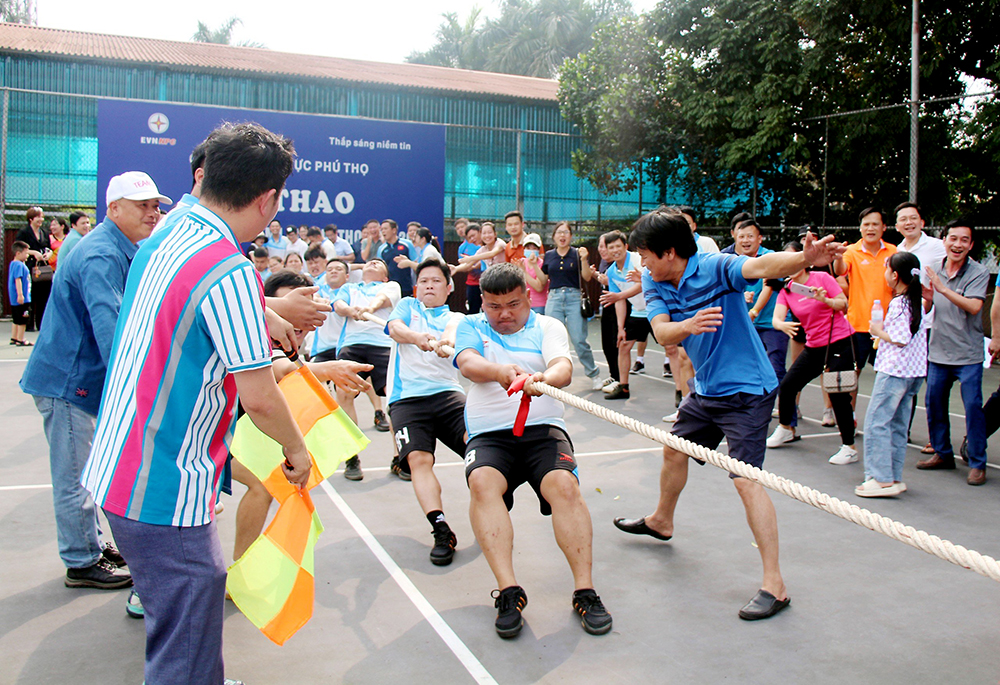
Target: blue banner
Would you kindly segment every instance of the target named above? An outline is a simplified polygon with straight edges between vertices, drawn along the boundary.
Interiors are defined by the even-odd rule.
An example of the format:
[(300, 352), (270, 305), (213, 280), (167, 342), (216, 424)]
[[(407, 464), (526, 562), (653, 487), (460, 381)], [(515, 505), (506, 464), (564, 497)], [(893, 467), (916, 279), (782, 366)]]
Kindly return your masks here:
[(404, 235), (407, 222), (418, 221), (443, 241), (444, 213), (445, 130), (443, 126), (340, 117), (147, 102), (100, 100), (98, 104), (98, 216), (103, 218), (107, 185), (113, 176), (129, 170), (144, 171), (152, 177), (160, 192), (176, 200), (192, 186), (189, 156), (194, 147), (223, 122), (256, 122), (293, 140), (297, 154), (294, 173), (287, 182), (276, 218), (284, 225), (338, 226), (340, 236), (353, 243), (367, 220), (395, 219)]

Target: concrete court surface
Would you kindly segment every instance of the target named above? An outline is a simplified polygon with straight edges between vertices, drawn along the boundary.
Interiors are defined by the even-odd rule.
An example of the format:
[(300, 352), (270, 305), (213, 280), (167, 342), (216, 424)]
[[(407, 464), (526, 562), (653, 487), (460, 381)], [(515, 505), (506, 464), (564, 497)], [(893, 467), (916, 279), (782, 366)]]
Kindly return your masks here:
[[(517, 639), (504, 642), (494, 633), (493, 578), (474, 540), (467, 517), (468, 495), (458, 457), (443, 447), (438, 456), (446, 512), (460, 542), (454, 564), (440, 569), (429, 564), (430, 529), (409, 486), (388, 473), (390, 438), (370, 428), (371, 409), (363, 398), (358, 404), (363, 426), (374, 442), (362, 456), (366, 479), (352, 484), (337, 474), (313, 496), (326, 529), (316, 549), (316, 601), (313, 619), (281, 649), (270, 643), (229, 603), (225, 627), (226, 675), (253, 685), (331, 683), (473, 683), (599, 683), (996, 683), (1000, 677), (1000, 584), (773, 492), (779, 520), (783, 572), (793, 604), (771, 620), (748, 624), (735, 616), (760, 583), (760, 562), (738, 498), (724, 471), (691, 464), (688, 485), (679, 502), (674, 540), (666, 543), (622, 534), (610, 523), (616, 515), (637, 516), (651, 512), (658, 490), (659, 448), (645, 439), (574, 409), (566, 417), (579, 459), (582, 489), (594, 521), (594, 583), (614, 618), (614, 632), (598, 638), (585, 634), (571, 608), (572, 577), (529, 487), (518, 489), (514, 510), (515, 568), (529, 598), (525, 629)], [(126, 591), (71, 590), (63, 587), (64, 570), (57, 555), (45, 439), (34, 404), (17, 386), (28, 350), (0, 350), (0, 427), (0, 538), (5, 560), (0, 577), (0, 684), (100, 683), (137, 685), (143, 680), (143, 623), (125, 616)], [(835, 432), (807, 419), (801, 427), (805, 440), (769, 453), (764, 468), (996, 558), (1000, 553), (996, 524), (1000, 511), (1000, 471), (990, 468), (986, 486), (967, 487), (963, 465), (955, 472), (916, 472), (917, 450), (910, 449), (904, 478), (910, 491), (898, 499), (863, 500), (852, 493), (862, 478), (862, 464), (834, 467), (825, 462), (840, 444)], [(653, 425), (673, 409), (673, 385), (659, 376), (663, 352), (650, 345), (646, 376), (632, 376), (633, 397), (625, 402), (604, 401), (578, 373), (571, 390)], [(217, 520), (224, 550), (231, 555), (237, 497)], [(806, 388), (801, 407), (806, 417), (820, 417), (819, 390)], [(952, 402), (956, 447), (963, 433), (960, 402)], [(921, 409), (912, 429), (915, 444), (927, 441)], [(996, 387), (997, 374), (988, 373), (987, 393)], [(870, 369), (862, 378), (862, 392), (872, 384)], [(599, 345), (597, 325), (591, 325), (591, 344)], [(861, 424), (867, 400), (861, 398), (858, 414)]]

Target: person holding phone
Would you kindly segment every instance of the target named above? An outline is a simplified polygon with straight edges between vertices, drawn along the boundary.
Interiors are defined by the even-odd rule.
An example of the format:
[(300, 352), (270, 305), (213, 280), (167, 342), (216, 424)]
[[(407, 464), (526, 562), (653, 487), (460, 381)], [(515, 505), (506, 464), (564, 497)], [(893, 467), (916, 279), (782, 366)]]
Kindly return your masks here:
[[(788, 370), (779, 387), (779, 425), (766, 442), (767, 448), (776, 448), (799, 439), (791, 424), (796, 410), (796, 396), (808, 383), (821, 375), (826, 367), (835, 372), (856, 369), (852, 338), (854, 331), (844, 315), (848, 300), (840, 286), (830, 274), (824, 271), (808, 271), (804, 269), (793, 275), (779, 294), (772, 320), (774, 328), (793, 338), (802, 327), (806, 334), (806, 347)], [(840, 431), (842, 446), (829, 460), (830, 464), (843, 465), (858, 462), (858, 454), (854, 444), (855, 425), (850, 392), (830, 394), (837, 425)], [(785, 321), (789, 310), (799, 321)], [(790, 245), (785, 251), (800, 251), (801, 247)]]

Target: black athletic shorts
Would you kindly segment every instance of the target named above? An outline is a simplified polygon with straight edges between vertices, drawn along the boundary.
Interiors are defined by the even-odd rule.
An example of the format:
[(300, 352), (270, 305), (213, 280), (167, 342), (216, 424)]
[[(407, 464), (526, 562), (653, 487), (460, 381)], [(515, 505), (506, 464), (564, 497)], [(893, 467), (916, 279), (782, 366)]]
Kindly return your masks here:
[(318, 353), (309, 359), (309, 361), (318, 363), (322, 362), (338, 360), (338, 354), (336, 348), (331, 348)]
[(434, 455), (438, 439), (456, 454), (464, 456), (466, 447), (466, 429), (464, 416), (465, 394), (455, 391), (447, 391), (432, 395), (398, 400), (389, 405), (389, 414), (399, 455), (399, 463), (402, 470), (409, 474), (408, 453), (415, 451), (429, 452)]
[(30, 316), (29, 310), (30, 308), (30, 303), (26, 303), (24, 304), (11, 306), (12, 318), (12, 324), (20, 326), (25, 325), (29, 322)]
[(652, 333), (651, 326), (647, 318), (643, 317), (639, 317), (627, 316), (625, 322), (625, 336), (627, 341), (646, 342), (649, 335)]
[[(764, 461), (766, 447), (765, 443), (775, 400), (778, 392), (777, 388), (765, 395), (742, 393), (721, 397), (706, 397), (692, 393), (684, 398), (678, 409), (678, 416), (671, 433), (714, 451), (725, 437), (728, 443), (728, 455), (751, 466), (761, 467)], [(702, 466), (706, 462), (691, 457)], [(730, 473), (731, 478), (737, 477)]]
[(870, 360), (874, 364), (875, 351), (874, 348), (874, 342), (871, 336), (868, 332), (855, 332), (853, 339), (853, 352), (855, 356), (858, 371), (864, 368), (865, 364)]
[(522, 437), (515, 437), (510, 429), (479, 434), (469, 440), (465, 453), (466, 479), (477, 468), (484, 466), (494, 467), (505, 477), (508, 487), (502, 498), (508, 510), (512, 508), (514, 491), (525, 482), (529, 483), (539, 499), (541, 515), (551, 515), (551, 507), (541, 494), (540, 487), (543, 477), (551, 471), (559, 469), (570, 471), (579, 480), (572, 444), (567, 434), (560, 428), (548, 425), (527, 426)]
[(337, 358), (341, 360), (347, 360), (366, 364), (370, 364), (375, 368), (371, 371), (363, 371), (358, 374), (361, 378), (369, 379), (377, 395), (384, 397), (387, 375), (387, 369), (390, 357), (390, 348), (363, 344), (358, 344), (345, 347), (339, 350)]

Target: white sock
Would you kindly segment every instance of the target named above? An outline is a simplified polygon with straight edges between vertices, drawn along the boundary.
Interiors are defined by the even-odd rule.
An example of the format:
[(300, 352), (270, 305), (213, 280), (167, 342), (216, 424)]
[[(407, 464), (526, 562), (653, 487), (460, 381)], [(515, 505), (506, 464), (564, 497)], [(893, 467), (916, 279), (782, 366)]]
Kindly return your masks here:
[(637, 355), (636, 360), (639, 363), (643, 363), (644, 365), (644, 357), (642, 356), (638, 356)]

